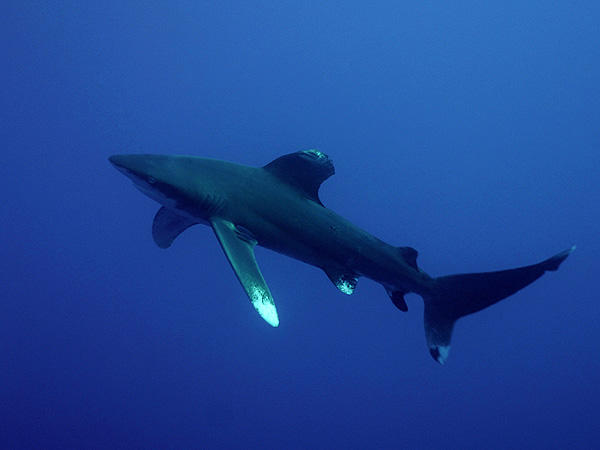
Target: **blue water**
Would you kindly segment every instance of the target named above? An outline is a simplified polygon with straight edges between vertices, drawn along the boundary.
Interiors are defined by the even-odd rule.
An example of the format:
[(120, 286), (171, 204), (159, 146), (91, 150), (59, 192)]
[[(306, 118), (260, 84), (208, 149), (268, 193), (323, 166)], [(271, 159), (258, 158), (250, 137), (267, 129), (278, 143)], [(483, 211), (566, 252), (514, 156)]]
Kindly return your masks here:
[[(598, 449), (600, 438), (599, 288), (600, 220), (600, 4), (596, 1), (409, 2), (120, 1), (3, 2), (0, 15), (0, 448), (147, 449)], [(432, 275), (502, 269), (534, 263), (576, 244), (579, 248), (561, 267), (512, 297), (457, 324), (447, 365), (441, 367), (430, 358), (424, 340), (421, 297), (407, 296), (409, 313), (398, 312), (380, 286), (363, 278), (350, 298), (340, 293), (320, 270), (259, 248), (256, 256), (275, 298), (281, 321), (279, 329), (270, 328), (252, 309), (209, 227), (186, 230), (167, 251), (153, 244), (149, 227), (158, 205), (140, 193), (106, 161), (114, 153), (190, 154), (261, 166), (282, 154), (316, 148), (333, 158), (337, 174), (323, 184), (320, 195), (325, 205), (387, 242), (419, 249), (419, 266)]]

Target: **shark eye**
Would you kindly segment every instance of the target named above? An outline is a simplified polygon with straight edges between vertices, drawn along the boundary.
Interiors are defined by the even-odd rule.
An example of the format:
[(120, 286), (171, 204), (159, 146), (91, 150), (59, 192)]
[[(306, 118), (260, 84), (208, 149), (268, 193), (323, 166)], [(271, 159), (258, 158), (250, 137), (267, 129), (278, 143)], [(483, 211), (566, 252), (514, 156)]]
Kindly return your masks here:
[(147, 182), (152, 185), (156, 183), (156, 179), (153, 177), (149, 176), (147, 179)]

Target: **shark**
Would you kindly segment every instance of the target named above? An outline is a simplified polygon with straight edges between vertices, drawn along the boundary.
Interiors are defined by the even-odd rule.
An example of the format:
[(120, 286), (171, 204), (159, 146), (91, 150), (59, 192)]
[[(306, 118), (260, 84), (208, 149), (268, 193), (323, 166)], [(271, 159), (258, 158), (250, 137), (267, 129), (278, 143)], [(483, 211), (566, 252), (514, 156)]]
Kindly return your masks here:
[(366, 277), (383, 286), (394, 305), (402, 312), (408, 311), (405, 295), (411, 292), (421, 296), (424, 302), (424, 327), (428, 350), (436, 362), (443, 364), (448, 358), (454, 325), (458, 319), (484, 309), (508, 297), (532, 283), (548, 271), (556, 271), (564, 260), (575, 250), (574, 246), (536, 264), (506, 270), (431, 277), (417, 265), (418, 252), (413, 247), (389, 245), (324, 206), (319, 197), (320, 185), (335, 173), (333, 162), (327, 155), (317, 150), (307, 150), (284, 155), (261, 167), (252, 167), (219, 160), (192, 156), (141, 154), (125, 154), (110, 156), (109, 160), (115, 168), (132, 180), (135, 187), (161, 205), (153, 220), (152, 237), (160, 248), (168, 248), (181, 233), (193, 225), (202, 224), (211, 227), (242, 287), (259, 315), (274, 328), (280, 324), (274, 300), (255, 259), (254, 248), (258, 245), (321, 269), (342, 294), (353, 294), (359, 278)]

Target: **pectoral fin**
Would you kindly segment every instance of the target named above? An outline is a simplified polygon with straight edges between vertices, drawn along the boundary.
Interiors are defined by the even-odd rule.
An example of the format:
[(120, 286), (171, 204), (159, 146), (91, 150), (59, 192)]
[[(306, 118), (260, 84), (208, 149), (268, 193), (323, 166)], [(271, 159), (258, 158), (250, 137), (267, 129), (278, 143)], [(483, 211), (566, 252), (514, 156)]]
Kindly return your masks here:
[(161, 248), (165, 249), (169, 247), (177, 236), (191, 226), (196, 224), (196, 223), (163, 206), (158, 211), (155, 216), (152, 227), (152, 233), (155, 243)]
[(256, 262), (253, 250), (257, 242), (250, 232), (244, 229), (236, 227), (233, 223), (219, 218), (211, 218), (210, 223), (234, 271), (256, 310), (266, 322), (275, 327), (279, 325), (278, 316), (272, 296)]

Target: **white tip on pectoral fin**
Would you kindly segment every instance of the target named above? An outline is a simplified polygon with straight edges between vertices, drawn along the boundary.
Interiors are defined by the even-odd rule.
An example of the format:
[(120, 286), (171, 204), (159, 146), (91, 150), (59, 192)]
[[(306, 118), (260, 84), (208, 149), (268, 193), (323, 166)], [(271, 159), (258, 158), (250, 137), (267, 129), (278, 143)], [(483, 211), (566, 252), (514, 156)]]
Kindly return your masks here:
[(275, 328), (279, 325), (278, 314), (271, 294), (256, 262), (253, 251), (256, 241), (249, 231), (244, 229), (238, 229), (232, 222), (217, 218), (213, 218), (209, 221), (238, 279), (256, 310), (265, 321)]
[(247, 287), (250, 289), (245, 288), (255, 309), (266, 322), (275, 327), (279, 326), (279, 321), (277, 311), (272, 296), (268, 290), (265, 291), (262, 286), (252, 285)]

